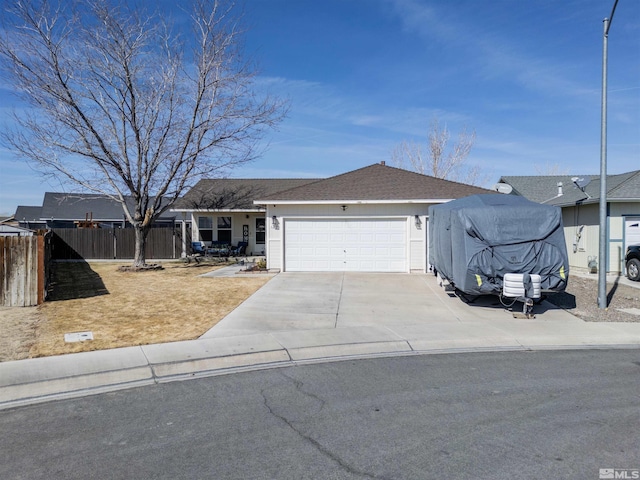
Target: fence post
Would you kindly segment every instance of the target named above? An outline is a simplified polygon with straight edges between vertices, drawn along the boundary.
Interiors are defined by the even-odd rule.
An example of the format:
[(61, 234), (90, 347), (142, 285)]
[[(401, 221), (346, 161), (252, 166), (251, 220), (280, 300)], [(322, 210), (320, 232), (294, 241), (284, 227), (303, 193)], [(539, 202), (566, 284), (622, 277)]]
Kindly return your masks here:
[(44, 302), (45, 292), (45, 239), (43, 235), (38, 234), (37, 237), (37, 304), (40, 305)]
[[(32, 306), (43, 302), (43, 294), (39, 288), (44, 289), (44, 275), (40, 278), (39, 274), (40, 266), (40, 239), (36, 236), (9, 236), (0, 238), (0, 296), (0, 305), (11, 307), (20, 306)], [(41, 252), (44, 254), (44, 247)]]
[(4, 237), (0, 236), (0, 305), (5, 305), (7, 301), (5, 297), (8, 283), (7, 279), (8, 273), (6, 266), (8, 262), (6, 258), (5, 242), (8, 237)]

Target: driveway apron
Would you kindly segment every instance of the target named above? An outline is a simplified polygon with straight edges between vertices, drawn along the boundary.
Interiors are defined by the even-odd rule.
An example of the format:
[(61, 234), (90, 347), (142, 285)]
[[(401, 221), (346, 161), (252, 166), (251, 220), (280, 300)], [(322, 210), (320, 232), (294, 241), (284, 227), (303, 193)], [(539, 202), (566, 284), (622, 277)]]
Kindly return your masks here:
[(274, 277), (203, 336), (203, 338), (226, 336), (232, 336), (281, 331), (335, 328), (337, 311), (341, 296), (343, 273), (316, 273), (312, 274), (282, 273)]

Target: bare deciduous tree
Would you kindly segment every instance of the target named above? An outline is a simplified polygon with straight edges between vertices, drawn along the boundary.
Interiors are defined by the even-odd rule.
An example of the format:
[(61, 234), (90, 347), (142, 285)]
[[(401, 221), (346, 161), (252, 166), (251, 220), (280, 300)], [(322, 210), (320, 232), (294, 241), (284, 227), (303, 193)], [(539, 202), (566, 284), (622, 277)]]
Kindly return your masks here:
[(558, 164), (551, 164), (547, 162), (543, 165), (539, 164), (534, 164), (534, 168), (537, 175), (548, 176), (553, 176), (568, 175), (569, 173), (568, 169), (562, 167)]
[(51, 173), (94, 192), (107, 195), (121, 203), (125, 215), (136, 231), (135, 266), (145, 266), (145, 239), (155, 220), (196, 180), (203, 176), (216, 176), (255, 157), (257, 143), (267, 129), (281, 120), (287, 108), (284, 101), (255, 93), (255, 70), (241, 56), (242, 27), (233, 4), (222, 0), (194, 0), (190, 16), (192, 31), (182, 34), (166, 21), (167, 15), (144, 10), (145, 3), (114, 0), (87, 0), (80, 2), (60, 0), (16, 0), (9, 5), (3, 17), (3, 27), (0, 39), (0, 63), (19, 96), (30, 107), (15, 114), (16, 128), (4, 132), (3, 140), (19, 154)]
[(431, 122), (428, 134), (428, 144), (425, 146), (419, 143), (404, 141), (395, 148), (392, 153), (392, 163), (401, 168), (409, 168), (419, 173), (433, 176), (439, 178), (471, 184), (480, 184), (483, 180), (479, 166), (469, 167), (466, 163), (467, 158), (473, 146), (476, 136), (475, 131), (470, 133), (464, 130), (459, 134), (457, 143), (450, 146), (450, 133), (445, 124), (442, 128), (437, 118)]

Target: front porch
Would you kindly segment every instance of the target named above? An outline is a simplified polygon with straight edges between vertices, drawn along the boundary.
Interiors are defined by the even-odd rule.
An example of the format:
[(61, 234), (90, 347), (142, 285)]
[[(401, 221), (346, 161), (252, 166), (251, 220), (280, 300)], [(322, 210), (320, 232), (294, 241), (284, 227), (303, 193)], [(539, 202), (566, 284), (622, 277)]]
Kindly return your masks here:
[[(265, 256), (266, 222), (264, 211), (248, 210), (246, 211), (204, 211), (191, 213), (192, 237), (192, 242), (201, 242), (206, 253), (215, 256)], [(192, 246), (185, 243), (183, 247), (183, 258), (192, 253), (187, 250)], [(247, 244), (243, 252), (239, 252), (237, 248), (243, 244)]]

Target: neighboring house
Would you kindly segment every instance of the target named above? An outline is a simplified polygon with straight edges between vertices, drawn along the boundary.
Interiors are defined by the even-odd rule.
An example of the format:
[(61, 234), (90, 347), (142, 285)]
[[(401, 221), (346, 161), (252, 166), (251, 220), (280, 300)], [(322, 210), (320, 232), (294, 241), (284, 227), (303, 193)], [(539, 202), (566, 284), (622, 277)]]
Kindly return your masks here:
[[(76, 228), (84, 226), (90, 226), (102, 228), (126, 228), (131, 226), (125, 219), (121, 204), (104, 195), (72, 193), (64, 193), (46, 192), (44, 197), (42, 206), (19, 206), (14, 216), (21, 227), (34, 229), (47, 228)], [(168, 211), (162, 214), (154, 227), (173, 227), (176, 217)]]
[(383, 162), (295, 188), (257, 198), (255, 204), (266, 207), (266, 252), (268, 268), (284, 271), (315, 271), (426, 272), (428, 268), (428, 206), (475, 194), (496, 193), (477, 187), (436, 178), (388, 166)]
[[(266, 224), (265, 207), (255, 204), (254, 200), (285, 190), (318, 181), (318, 179), (202, 179), (173, 205), (171, 212), (181, 214), (184, 221), (190, 221), (192, 225), (192, 241), (202, 241), (207, 245), (217, 242), (236, 246), (240, 241), (248, 244), (246, 253), (258, 255), (265, 253)], [(185, 244), (183, 255), (187, 253)]]
[(11, 225), (4, 223), (0, 223), (0, 236), (33, 236), (35, 232), (32, 230), (13, 225)]
[[(500, 179), (501, 183), (509, 184), (513, 189), (512, 194), (521, 195), (533, 201), (558, 206), (562, 208), (566, 242), (571, 268), (588, 268), (590, 260), (596, 259), (599, 267), (599, 223), (600, 175), (564, 176), (505, 176)], [(624, 254), (627, 245), (640, 243), (640, 170), (621, 174), (607, 176), (607, 246), (608, 258), (607, 271), (613, 273), (624, 273)]]
[(14, 218), (20, 227), (30, 229), (45, 229), (47, 221), (41, 220), (42, 206), (18, 206), (14, 215)]

